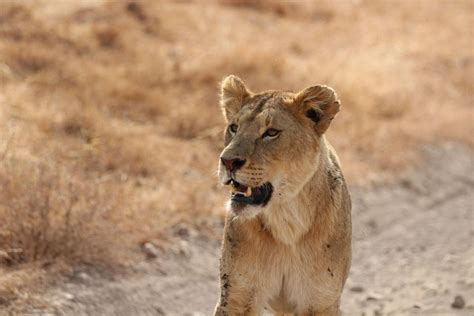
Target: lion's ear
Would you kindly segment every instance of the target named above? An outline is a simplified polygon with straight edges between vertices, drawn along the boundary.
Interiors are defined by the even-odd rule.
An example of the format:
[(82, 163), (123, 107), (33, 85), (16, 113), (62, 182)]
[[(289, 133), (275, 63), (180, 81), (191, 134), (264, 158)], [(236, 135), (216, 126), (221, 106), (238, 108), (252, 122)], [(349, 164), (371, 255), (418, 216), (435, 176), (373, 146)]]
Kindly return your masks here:
[(222, 81), (221, 86), (220, 105), (223, 112), (224, 116), (227, 121), (241, 109), (244, 99), (251, 95), (251, 92), (247, 88), (241, 79), (234, 75), (229, 75)]
[(340, 103), (334, 90), (328, 86), (322, 85), (318, 85), (309, 87), (296, 94), (296, 102), (305, 115), (315, 123), (315, 130), (321, 135), (327, 130), (332, 120), (339, 111), (340, 107)]

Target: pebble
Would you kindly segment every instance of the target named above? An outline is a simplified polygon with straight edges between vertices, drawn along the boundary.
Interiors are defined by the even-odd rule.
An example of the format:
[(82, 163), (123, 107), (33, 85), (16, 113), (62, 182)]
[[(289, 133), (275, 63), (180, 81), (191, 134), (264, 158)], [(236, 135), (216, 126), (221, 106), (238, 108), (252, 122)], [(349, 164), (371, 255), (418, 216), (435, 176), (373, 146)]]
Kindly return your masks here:
[(369, 294), (366, 298), (367, 301), (377, 301), (382, 299), (383, 298), (382, 295), (381, 295), (377, 293), (373, 293)]
[(361, 286), (354, 286), (349, 289), (353, 292), (360, 293), (364, 292), (364, 288)]
[(459, 295), (456, 295), (452, 304), (451, 303), (451, 307), (456, 309), (460, 309), (464, 308), (465, 304), (465, 300), (464, 300), (463, 296)]
[(161, 253), (160, 249), (150, 242), (143, 243), (142, 250), (146, 255), (150, 259), (159, 257)]
[(63, 298), (67, 300), (74, 300), (75, 296), (74, 298), (74, 295), (66, 292), (63, 292), (62, 295)]
[(185, 240), (181, 240), (178, 242), (173, 244), (170, 248), (171, 251), (175, 254), (183, 256), (189, 256), (190, 254), (190, 249), (189, 242), (188, 242)]
[(84, 281), (87, 280), (89, 280), (91, 277), (85, 272), (78, 272), (76, 275), (77, 278)]
[(0, 305), (5, 305), (10, 301), (5, 297), (0, 296)]
[(166, 315), (166, 314), (161, 307), (155, 306), (157, 307), (154, 307), (156, 313), (161, 316), (162, 315)]
[(0, 250), (0, 263), (6, 262), (4, 263), (10, 263), (12, 260), (6, 251)]
[(174, 229), (174, 233), (175, 235), (187, 240), (191, 236), (191, 232), (189, 228), (185, 225), (184, 224), (180, 225), (177, 225)]

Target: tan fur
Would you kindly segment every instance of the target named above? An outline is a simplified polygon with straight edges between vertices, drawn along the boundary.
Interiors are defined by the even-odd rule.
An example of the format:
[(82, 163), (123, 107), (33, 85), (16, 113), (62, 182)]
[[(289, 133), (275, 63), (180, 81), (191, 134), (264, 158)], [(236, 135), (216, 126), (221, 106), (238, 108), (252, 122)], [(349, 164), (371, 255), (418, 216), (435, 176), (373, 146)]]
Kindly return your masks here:
[[(229, 76), (223, 81), (221, 104), (225, 118), (229, 124), (238, 124), (238, 131), (234, 135), (227, 129), (225, 139), (225, 148), (220, 157), (238, 157), (246, 160), (245, 165), (235, 173), (234, 179), (249, 186), (256, 187), (269, 180), (274, 186), (274, 193), (266, 206), (247, 206), (242, 209), (230, 209), (226, 219), (220, 266), (221, 295), (215, 310), (215, 315), (260, 315), (265, 308), (279, 315), (338, 315), (340, 297), (349, 270), (351, 255), (351, 202), (340, 168), (340, 163), (334, 151), (324, 137), (324, 133), (339, 110), (340, 104), (333, 90), (325, 86), (314, 86), (295, 94), (290, 92), (272, 91), (254, 94), (236, 76)], [(276, 128), (282, 131), (276, 139), (266, 140), (261, 136), (267, 128)], [(222, 163), (219, 163), (219, 177), (223, 184), (230, 179)], [(314, 121), (307, 117), (308, 110), (313, 110), (312, 114)]]

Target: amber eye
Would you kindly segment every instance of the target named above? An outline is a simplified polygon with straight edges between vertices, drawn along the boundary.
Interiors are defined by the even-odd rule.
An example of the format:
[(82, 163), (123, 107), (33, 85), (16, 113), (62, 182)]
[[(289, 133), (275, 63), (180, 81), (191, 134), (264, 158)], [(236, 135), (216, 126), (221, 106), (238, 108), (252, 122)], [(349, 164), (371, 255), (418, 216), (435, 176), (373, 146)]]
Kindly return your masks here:
[(239, 127), (235, 124), (231, 124), (229, 127), (229, 130), (231, 134), (235, 134), (237, 132), (238, 128)]
[(262, 138), (273, 138), (279, 135), (281, 131), (273, 128), (270, 128), (269, 130), (268, 128), (262, 136)]

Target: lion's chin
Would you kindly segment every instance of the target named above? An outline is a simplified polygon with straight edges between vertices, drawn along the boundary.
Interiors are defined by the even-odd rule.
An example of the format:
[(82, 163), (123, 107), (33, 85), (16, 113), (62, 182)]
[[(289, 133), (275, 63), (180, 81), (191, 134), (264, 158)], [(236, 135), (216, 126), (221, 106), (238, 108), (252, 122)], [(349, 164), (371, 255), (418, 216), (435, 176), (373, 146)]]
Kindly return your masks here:
[(247, 218), (249, 219), (254, 217), (258, 215), (263, 209), (261, 206), (257, 206), (251, 205), (245, 203), (233, 201), (234, 200), (229, 200), (227, 204), (227, 208), (229, 212), (233, 213), (236, 216), (240, 218)]

